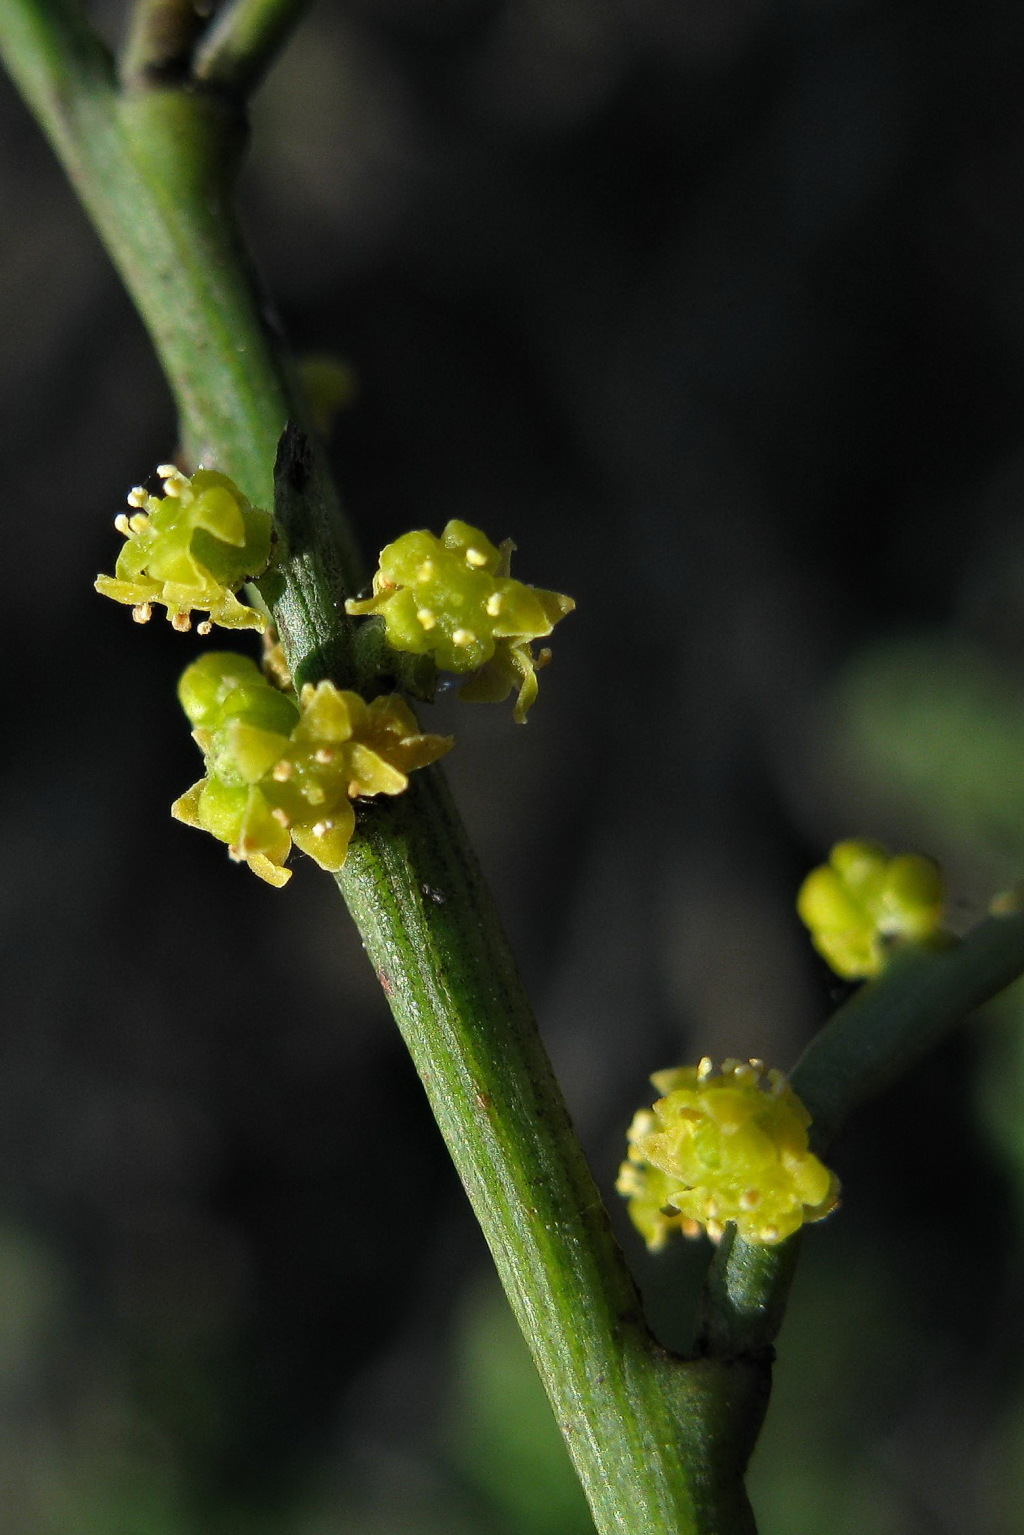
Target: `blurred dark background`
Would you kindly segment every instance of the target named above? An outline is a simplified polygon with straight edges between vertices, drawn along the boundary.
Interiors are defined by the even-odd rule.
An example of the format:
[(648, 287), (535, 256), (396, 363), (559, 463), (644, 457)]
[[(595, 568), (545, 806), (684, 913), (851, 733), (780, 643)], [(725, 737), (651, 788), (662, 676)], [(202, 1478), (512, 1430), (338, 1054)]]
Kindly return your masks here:
[[(344, 357), (359, 385), (334, 437), (339, 477), (368, 556), (402, 530), (462, 517), (519, 544), (518, 574), (577, 597), (526, 730), (501, 707), (441, 705), (430, 717), (460, 732), (450, 774), (497, 892), (596, 1175), (610, 1197), (624, 1130), (654, 1068), (736, 1052), (786, 1067), (843, 992), (812, 955), (792, 910), (798, 881), (838, 835), (869, 834), (943, 858), (966, 926), (996, 890), (1024, 876), (1024, 12), (1006, 0), (320, 0), (258, 98), (243, 207), (262, 271), (296, 349)], [(177, 674), (200, 646), (98, 599), (91, 579), (112, 564), (123, 495), (175, 446), (170, 402), (140, 326), (26, 110), (0, 80), (0, 449), (7, 556), (0, 1070), (0, 1530), (16, 1535), (581, 1535), (590, 1525), (462, 1197), (334, 886), (302, 859), (286, 892), (271, 891), (166, 812), (200, 767), (173, 696)], [(807, 1240), (752, 1488), (765, 1535), (1008, 1535), (1024, 1530), (1021, 1212), (1024, 1208), (1024, 1007), (1010, 995), (860, 1119), (836, 1151), (846, 1204)], [(705, 1252), (699, 1243), (656, 1261), (622, 1228), (660, 1332), (680, 1345)], [(111, 38), (122, 20), (113, 3), (96, 11)]]

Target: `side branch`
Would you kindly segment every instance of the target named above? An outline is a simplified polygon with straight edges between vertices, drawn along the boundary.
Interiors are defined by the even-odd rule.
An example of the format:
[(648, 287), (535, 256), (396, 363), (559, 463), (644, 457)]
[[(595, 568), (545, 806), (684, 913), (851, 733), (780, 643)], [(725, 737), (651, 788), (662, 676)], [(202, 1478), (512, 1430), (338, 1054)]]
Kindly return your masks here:
[(308, 8), (309, 0), (232, 0), (216, 17), (197, 48), (193, 68), (195, 78), (204, 84), (217, 87), (245, 97), (253, 92), (280, 51), (290, 33)]
[[(851, 1112), (891, 1085), (950, 1030), (1024, 973), (1024, 913), (1012, 912), (987, 919), (945, 951), (908, 946), (894, 955), (886, 972), (854, 993), (813, 1038), (791, 1075), (790, 1081), (812, 1115), (811, 1141), (816, 1151), (823, 1154)], [(724, 1238), (711, 1265), (705, 1297), (704, 1348), (714, 1357), (736, 1357), (771, 1345), (781, 1322), (801, 1234), (776, 1247), (754, 1248), (732, 1234)]]

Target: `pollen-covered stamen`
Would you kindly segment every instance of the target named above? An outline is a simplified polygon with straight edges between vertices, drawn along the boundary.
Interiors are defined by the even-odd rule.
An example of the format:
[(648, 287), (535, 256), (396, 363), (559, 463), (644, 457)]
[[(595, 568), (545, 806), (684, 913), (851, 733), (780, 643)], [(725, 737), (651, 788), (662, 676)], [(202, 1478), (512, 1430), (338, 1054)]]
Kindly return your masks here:
[(501, 594), (495, 591), (487, 600), (485, 604), (485, 610), (489, 617), (498, 617), (502, 610), (503, 603)]
[(157, 473), (163, 483), (164, 495), (172, 497), (181, 497), (184, 491), (188, 489), (189, 483), (188, 479), (174, 464), (165, 464), (157, 466)]
[(277, 782), (282, 783), (287, 781), (292, 777), (294, 770), (294, 765), (289, 759), (281, 759), (274, 766), (271, 772), (272, 778)]
[(211, 621), (207, 619), (202, 621), (197, 624), (197, 633), (204, 637), (209, 635), (212, 631), (213, 626)]
[(476, 643), (476, 636), (471, 630), (462, 627), (454, 629), (451, 637), (453, 644), (460, 647), (467, 647)]
[(128, 505), (136, 508), (140, 508), (144, 507), (148, 498), (145, 488), (141, 486), (136, 486), (131, 489), (126, 498)]
[(334, 749), (326, 747), (321, 747), (316, 750), (314, 754), (314, 759), (318, 764), (326, 766), (336, 761), (337, 753)]
[(120, 513), (114, 519), (114, 528), (125, 537), (129, 537), (131, 532), (131, 527), (129, 517), (124, 513)]
[(429, 631), (435, 628), (437, 620), (435, 614), (431, 609), (424, 607), (417, 611), (417, 620), (425, 631)]
[(465, 554), (465, 560), (467, 564), (472, 567), (481, 568), (487, 565), (488, 561), (488, 556), (480, 550), (472, 547), (466, 549)]
[(139, 624), (144, 624), (149, 622), (152, 616), (153, 609), (152, 604), (147, 602), (134, 605), (132, 609), (132, 617), (135, 622)]
[(180, 612), (168, 614), (169, 620), (173, 629), (177, 632), (182, 633), (190, 632), (191, 626), (191, 619), (188, 613)]

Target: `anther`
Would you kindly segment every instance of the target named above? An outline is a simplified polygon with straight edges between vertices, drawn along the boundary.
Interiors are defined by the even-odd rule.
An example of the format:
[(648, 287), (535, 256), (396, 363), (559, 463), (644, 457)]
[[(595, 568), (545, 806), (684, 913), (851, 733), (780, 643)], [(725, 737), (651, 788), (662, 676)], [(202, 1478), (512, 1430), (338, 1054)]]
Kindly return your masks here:
[(148, 498), (144, 487), (136, 486), (128, 493), (126, 500), (128, 504), (133, 507), (140, 508), (144, 506)]
[(421, 608), (417, 613), (417, 620), (426, 632), (430, 630), (436, 625), (436, 617), (432, 610), (428, 608)]
[(434, 565), (432, 561), (428, 560), (422, 563), (418, 569), (416, 578), (418, 582), (424, 583), (428, 582), (432, 579), (434, 572)]
[(301, 793), (308, 803), (312, 805), (318, 805), (324, 803), (326, 796), (325, 792), (321, 786), (314, 784), (308, 784), (302, 788)]
[(211, 620), (204, 620), (197, 624), (197, 633), (202, 636), (208, 636), (212, 631), (213, 626)]
[(502, 598), (500, 593), (494, 592), (487, 600), (485, 606), (485, 610), (489, 616), (494, 617), (499, 616), (502, 606)]
[(291, 777), (294, 770), (294, 765), (289, 759), (282, 759), (275, 764), (271, 772), (272, 778), (278, 782), (285, 782)]
[(181, 633), (189, 632), (191, 628), (191, 619), (188, 613), (183, 612), (179, 612), (169, 616), (171, 624), (175, 631)]
[(453, 645), (463, 647), (472, 645), (476, 643), (476, 635), (471, 631), (464, 628), (458, 628), (452, 632), (452, 641)]
[(487, 565), (487, 556), (481, 551), (472, 547), (465, 550), (465, 560), (468, 565), (478, 568)]
[(114, 520), (114, 526), (117, 531), (126, 537), (130, 536), (131, 530), (131, 526), (127, 514), (121, 513), (116, 516)]
[(316, 822), (312, 828), (313, 835), (319, 838), (326, 836), (329, 831), (333, 829), (333, 822), (328, 820)]
[(317, 749), (314, 755), (315, 761), (322, 765), (328, 765), (334, 761), (336, 757), (336, 752), (330, 748), (322, 747)]
[(702, 1082), (712, 1075), (714, 1068), (713, 1060), (709, 1056), (704, 1056), (700, 1061), (697, 1068), (697, 1072), (698, 1080)]
[(133, 620), (137, 623), (142, 624), (149, 622), (152, 616), (152, 604), (148, 602), (144, 602), (133, 606), (132, 611)]
[(283, 808), (278, 807), (271, 811), (271, 816), (282, 828), (287, 829), (291, 827), (291, 819)]

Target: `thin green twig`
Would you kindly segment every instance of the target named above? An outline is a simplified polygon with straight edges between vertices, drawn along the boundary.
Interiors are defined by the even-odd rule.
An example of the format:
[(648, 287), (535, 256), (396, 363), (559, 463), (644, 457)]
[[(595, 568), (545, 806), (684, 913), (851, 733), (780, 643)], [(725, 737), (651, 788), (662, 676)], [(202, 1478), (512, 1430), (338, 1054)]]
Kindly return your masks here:
[[(1012, 912), (985, 920), (954, 945), (942, 951), (908, 946), (894, 956), (882, 977), (858, 989), (813, 1038), (790, 1076), (792, 1084), (812, 1115), (811, 1141), (815, 1150), (823, 1155), (851, 1113), (895, 1082), (946, 1033), (1024, 973), (1024, 913)], [(800, 1235), (774, 1249), (749, 1246), (732, 1233), (723, 1240), (709, 1270), (706, 1294), (704, 1346), (716, 1357), (731, 1357), (771, 1346), (780, 1325), (800, 1239)]]
[(285, 41), (308, 7), (310, 0), (230, 0), (205, 33), (196, 51), (193, 66), (194, 77), (203, 83), (243, 95), (251, 94), (279, 53)]

